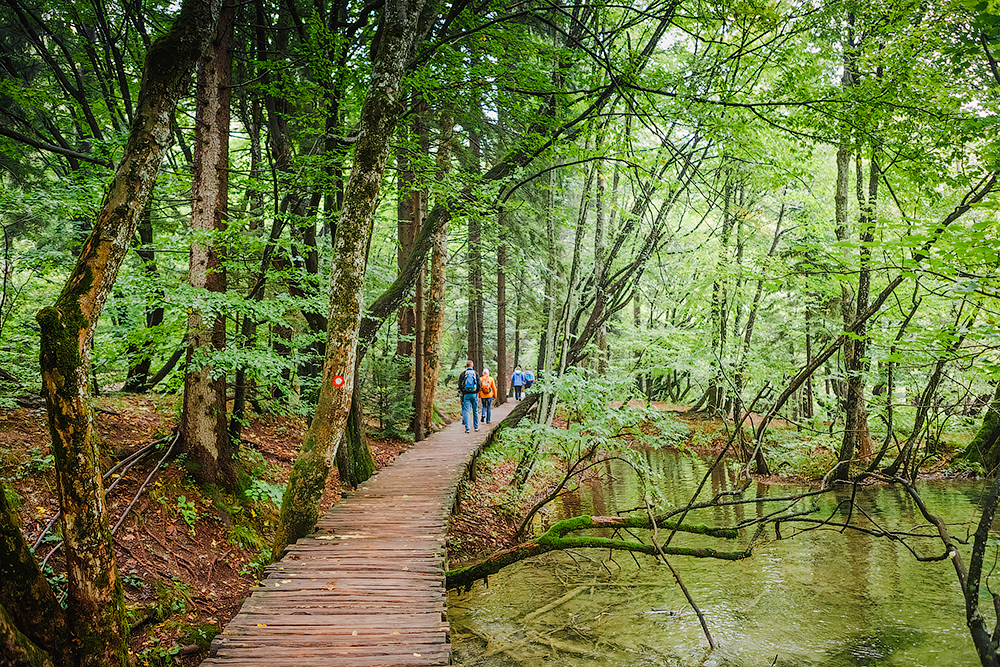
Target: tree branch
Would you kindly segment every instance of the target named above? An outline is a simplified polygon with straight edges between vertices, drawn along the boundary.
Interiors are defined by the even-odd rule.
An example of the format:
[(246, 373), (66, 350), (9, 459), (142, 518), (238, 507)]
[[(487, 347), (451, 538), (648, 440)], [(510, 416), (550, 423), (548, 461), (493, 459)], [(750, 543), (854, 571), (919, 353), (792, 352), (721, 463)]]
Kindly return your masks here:
[(37, 149), (54, 153), (87, 162), (110, 168), (115, 168), (112, 162), (98, 158), (88, 154), (68, 149), (52, 144), (36, 140), (7, 128), (0, 126), (0, 135), (5, 136), (16, 141), (33, 147)]

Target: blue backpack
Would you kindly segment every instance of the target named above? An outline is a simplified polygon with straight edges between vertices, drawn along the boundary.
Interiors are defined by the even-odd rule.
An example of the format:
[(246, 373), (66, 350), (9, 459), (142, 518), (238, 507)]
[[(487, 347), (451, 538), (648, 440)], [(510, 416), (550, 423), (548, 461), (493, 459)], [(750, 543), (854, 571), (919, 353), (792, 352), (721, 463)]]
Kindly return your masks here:
[(465, 372), (464, 385), (464, 390), (468, 393), (473, 393), (476, 389), (476, 377), (475, 372), (471, 369), (467, 369)]

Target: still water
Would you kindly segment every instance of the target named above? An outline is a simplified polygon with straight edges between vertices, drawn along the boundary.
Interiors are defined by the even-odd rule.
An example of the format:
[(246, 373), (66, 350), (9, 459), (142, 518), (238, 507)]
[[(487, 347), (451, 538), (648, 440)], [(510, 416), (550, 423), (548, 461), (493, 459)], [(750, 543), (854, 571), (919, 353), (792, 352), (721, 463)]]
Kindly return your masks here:
[[(594, 550), (553, 553), (511, 566), (465, 593), (451, 592), (448, 602), (455, 664), (467, 667), (516, 665), (615, 666), (851, 667), (864, 666), (937, 667), (980, 664), (967, 631), (960, 589), (950, 560), (920, 564), (902, 545), (855, 531), (817, 530), (791, 536), (797, 529), (784, 525), (781, 540), (775, 540), (773, 529), (748, 560), (730, 561), (673, 556), (669, 559), (705, 616), (717, 648), (711, 652), (698, 620), (668, 568), (645, 556)], [(545, 523), (580, 514), (608, 515), (640, 504), (641, 493), (629, 468), (612, 463), (604, 471), (604, 481), (583, 486), (542, 518)], [(947, 520), (952, 535), (963, 539), (973, 531), (977, 502), (984, 489), (984, 482), (925, 482), (917, 486), (929, 510)], [(858, 525), (904, 530), (926, 525), (914, 503), (900, 488), (867, 488), (857, 500), (871, 519), (862, 518)], [(669, 505), (685, 504), (708, 468), (705, 462), (666, 452), (652, 452), (648, 460), (661, 476), (657, 486)], [(735, 508), (715, 508), (690, 515), (686, 522), (725, 526), (777, 507), (756, 503)], [(733, 542), (677, 533), (672, 546), (708, 546), (724, 551), (739, 551), (750, 535)], [(743, 497), (792, 496), (802, 488), (757, 485), (748, 488)], [(734, 484), (735, 474), (719, 469), (701, 495), (704, 500)], [(943, 551), (940, 540), (911, 540), (920, 555), (939, 555)], [(836, 496), (821, 499), (819, 517), (839, 516)], [(984, 581), (997, 589), (999, 574), (984, 566)], [(984, 596), (981, 607), (989, 616), (990, 600)], [(967, 565), (969, 548), (962, 550)]]

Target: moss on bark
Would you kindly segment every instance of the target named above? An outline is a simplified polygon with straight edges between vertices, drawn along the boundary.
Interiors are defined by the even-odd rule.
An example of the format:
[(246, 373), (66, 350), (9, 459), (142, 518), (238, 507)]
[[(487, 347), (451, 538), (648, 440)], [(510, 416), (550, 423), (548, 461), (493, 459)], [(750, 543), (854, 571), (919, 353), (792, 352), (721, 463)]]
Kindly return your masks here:
[(218, 4), (195, 0), (183, 0), (180, 14), (171, 29), (156, 41), (147, 58), (129, 139), (89, 237), (54, 307), (42, 309), (37, 316), (41, 331), (40, 361), (47, 404), (62, 514), (68, 579), (68, 616), (71, 632), (60, 633), (75, 649), (74, 667), (128, 666), (128, 627), (125, 618), (124, 598), (117, 572), (101, 477), (88, 388), (92, 328), (99, 317), (129, 247), (153, 186), (163, 151), (171, 137), (170, 120), (179, 97), (186, 91), (191, 72), (214, 29), (214, 12)]
[(330, 460), (324, 454), (325, 447), (311, 431), (306, 435), (290, 474), (288, 486), (281, 505), (279, 522), (273, 545), (273, 557), (278, 560), (288, 545), (311, 532), (319, 519), (318, 500), (324, 492), (331, 468)]
[(359, 391), (356, 379), (354, 388), (352, 392), (352, 400), (342, 445), (337, 449), (336, 459), (340, 481), (344, 484), (348, 484), (355, 488), (360, 484), (369, 479), (376, 471), (376, 463), (364, 435)]
[(970, 462), (979, 463), (987, 473), (994, 474), (1000, 467), (1000, 383), (998, 383), (993, 397), (986, 411), (981, 427), (967, 447), (963, 456)]
[[(72, 664), (72, 655), (69, 643), (69, 633), (65, 615), (24, 538), (18, 517), (8, 503), (6, 494), (0, 482), (0, 608), (10, 610), (9, 615), (3, 622), (14, 630), (4, 630), (2, 634), (11, 635), (15, 630), (41, 650), (45, 651), (59, 666)], [(0, 649), (9, 640), (0, 639)]]
[[(56, 667), (50, 655), (39, 647), (26, 636), (20, 632), (13, 619), (4, 607), (0, 604), (0, 665), (15, 667)], [(71, 663), (63, 663), (68, 667)]]

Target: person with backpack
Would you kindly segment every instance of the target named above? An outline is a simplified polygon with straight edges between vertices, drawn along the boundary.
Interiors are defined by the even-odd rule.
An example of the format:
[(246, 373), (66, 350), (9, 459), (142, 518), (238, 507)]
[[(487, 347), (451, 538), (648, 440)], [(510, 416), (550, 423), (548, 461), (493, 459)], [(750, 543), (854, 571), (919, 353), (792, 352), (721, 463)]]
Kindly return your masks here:
[(524, 375), (521, 370), (521, 366), (517, 366), (512, 376), (512, 381), (511, 383), (514, 390), (514, 395), (516, 400), (520, 401), (522, 396), (522, 390), (525, 380)]
[(524, 371), (524, 391), (526, 392), (530, 389), (534, 382), (534, 375), (529, 369)]
[(491, 421), (491, 406), (493, 401), (497, 396), (495, 383), (490, 376), (488, 369), (484, 368), (480, 381), (481, 388), (478, 394), (481, 402), (481, 415), (480, 420), (488, 425)]
[(465, 433), (469, 432), (470, 422), (476, 431), (479, 431), (479, 413), (477, 403), (478, 394), (481, 388), (479, 379), (474, 367), (474, 362), (469, 360), (466, 368), (460, 375), (458, 381), (458, 390), (461, 397), (462, 415), (462, 420), (465, 427)]

